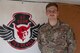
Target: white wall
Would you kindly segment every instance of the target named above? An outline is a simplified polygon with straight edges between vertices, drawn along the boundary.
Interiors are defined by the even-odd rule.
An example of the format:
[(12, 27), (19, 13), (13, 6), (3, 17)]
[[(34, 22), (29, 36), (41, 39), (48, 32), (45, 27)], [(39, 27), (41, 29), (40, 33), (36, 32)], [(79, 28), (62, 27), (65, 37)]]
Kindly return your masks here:
[[(32, 20), (37, 24), (41, 23), (39, 24), (41, 24), (45, 22), (47, 22), (47, 18), (45, 12), (45, 7), (47, 3), (43, 4), (45, 3), (31, 3), (25, 2), (22, 4), (23, 3), (16, 1), (18, 2), (14, 1), (0, 1), (0, 26), (4, 24), (7, 25), (9, 22), (10, 21), (12, 20), (12, 15), (17, 12), (26, 12), (32, 14)], [(0, 40), (0, 53), (11, 53), (9, 52), (14, 53), (40, 53), (37, 42), (31, 47), (23, 50), (18, 50), (10, 46), (7, 42), (8, 41), (4, 41), (1, 37)]]

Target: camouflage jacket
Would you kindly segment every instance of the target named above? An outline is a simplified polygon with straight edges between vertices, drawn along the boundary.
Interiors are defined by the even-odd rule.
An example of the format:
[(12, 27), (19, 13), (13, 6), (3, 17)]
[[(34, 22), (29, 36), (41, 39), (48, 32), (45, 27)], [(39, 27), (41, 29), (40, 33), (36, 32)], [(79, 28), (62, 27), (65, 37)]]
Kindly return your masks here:
[(39, 50), (40, 48), (41, 53), (74, 53), (75, 42), (74, 35), (70, 27), (68, 26), (70, 25), (65, 24), (62, 22), (58, 20), (57, 24), (54, 26), (52, 26), (48, 23), (47, 23), (40, 27), (39, 31), (38, 40)]

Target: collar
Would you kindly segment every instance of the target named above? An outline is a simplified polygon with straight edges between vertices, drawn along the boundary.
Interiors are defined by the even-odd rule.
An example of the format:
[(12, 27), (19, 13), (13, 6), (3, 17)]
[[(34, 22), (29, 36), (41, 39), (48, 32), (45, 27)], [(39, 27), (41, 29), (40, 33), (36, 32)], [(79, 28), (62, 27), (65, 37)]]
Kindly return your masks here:
[(53, 26), (52, 27), (48, 21), (47, 26), (47, 27), (52, 28), (59, 28), (61, 22), (58, 18), (57, 21), (57, 23)]

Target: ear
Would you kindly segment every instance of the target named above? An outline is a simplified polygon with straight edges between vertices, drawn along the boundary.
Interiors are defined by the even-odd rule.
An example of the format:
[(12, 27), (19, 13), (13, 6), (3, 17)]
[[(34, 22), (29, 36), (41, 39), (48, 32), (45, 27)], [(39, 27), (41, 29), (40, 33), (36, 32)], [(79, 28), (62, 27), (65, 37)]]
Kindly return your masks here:
[(45, 11), (46, 17), (48, 15), (47, 11)]
[(59, 15), (59, 10), (57, 13), (58, 17)]

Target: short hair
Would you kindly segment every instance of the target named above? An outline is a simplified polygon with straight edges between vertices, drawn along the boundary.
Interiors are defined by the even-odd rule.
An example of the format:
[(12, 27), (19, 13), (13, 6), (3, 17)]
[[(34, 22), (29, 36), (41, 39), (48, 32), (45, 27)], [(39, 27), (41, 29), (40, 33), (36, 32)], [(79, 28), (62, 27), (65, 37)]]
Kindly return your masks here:
[(46, 5), (46, 9), (51, 6), (55, 6), (58, 10), (58, 5), (55, 3), (49, 3)]

